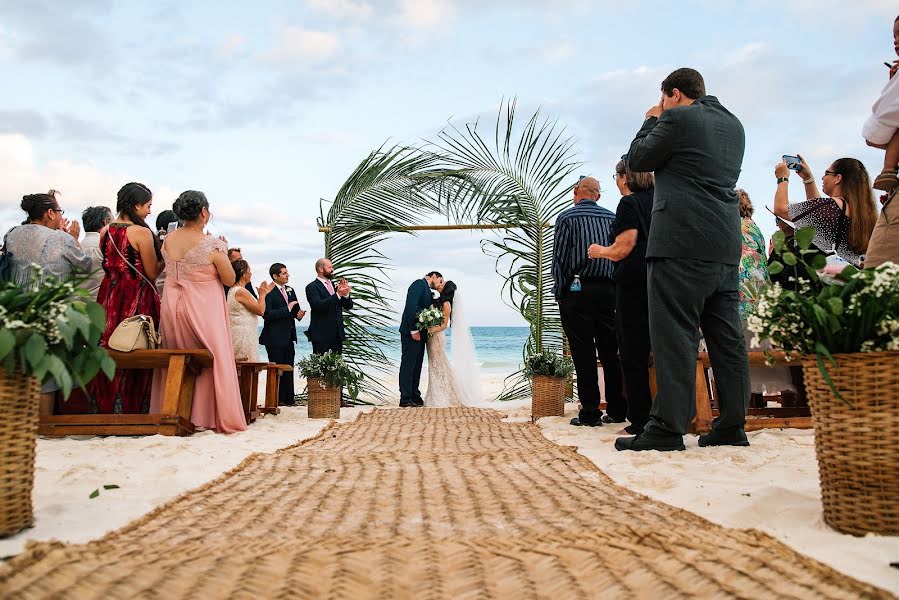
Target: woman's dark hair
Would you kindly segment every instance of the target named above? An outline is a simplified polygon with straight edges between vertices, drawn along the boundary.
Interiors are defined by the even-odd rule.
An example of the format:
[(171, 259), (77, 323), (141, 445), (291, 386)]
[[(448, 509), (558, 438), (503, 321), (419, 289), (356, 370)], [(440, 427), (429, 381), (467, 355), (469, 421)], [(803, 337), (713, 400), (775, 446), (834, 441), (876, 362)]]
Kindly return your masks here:
[(178, 221), (178, 219), (173, 210), (168, 209), (163, 211), (157, 216), (155, 224), (157, 231), (166, 231), (170, 223)]
[(616, 173), (620, 176), (624, 176), (628, 188), (632, 193), (642, 191), (647, 191), (653, 189), (655, 181), (653, 172), (634, 172), (629, 169), (626, 160), (622, 159), (616, 164)]
[(144, 219), (136, 215), (135, 206), (144, 205), (152, 200), (152, 193), (146, 185), (135, 182), (129, 182), (118, 191), (116, 209), (118, 213), (126, 215), (133, 224), (145, 227), (150, 230), (153, 240), (155, 252), (158, 260), (162, 260), (161, 245), (156, 235)]
[(702, 75), (697, 71), (691, 68), (681, 68), (674, 71), (668, 75), (661, 85), (661, 90), (667, 96), (673, 96), (673, 89), (678, 89), (684, 95), (689, 98), (694, 100), (700, 98), (706, 94), (704, 81)]
[(186, 221), (194, 221), (199, 218), (201, 213), (204, 208), (209, 209), (209, 203), (204, 193), (192, 190), (189, 190), (182, 193), (175, 201), (173, 205), (174, 214), (181, 220)]
[(49, 193), (32, 194), (23, 196), (20, 206), (27, 213), (29, 222), (41, 220), (49, 209), (58, 209), (58, 204), (55, 197), (55, 193), (52, 189)]
[(859, 254), (865, 253), (878, 216), (875, 200), (868, 172), (859, 160), (852, 158), (841, 158), (834, 161), (830, 170), (837, 174), (842, 176), (841, 187), (843, 199), (847, 204), (850, 222), (848, 245), (855, 252)]
[(449, 302), (452, 306), (455, 292), (457, 288), (456, 284), (450, 280), (445, 282), (443, 290), (438, 297), (438, 298), (434, 300), (433, 305), (441, 308), (445, 302)]
[(247, 261), (243, 259), (237, 259), (239, 260), (232, 261), (231, 265), (235, 272), (235, 282), (239, 281), (248, 270), (249, 266)]

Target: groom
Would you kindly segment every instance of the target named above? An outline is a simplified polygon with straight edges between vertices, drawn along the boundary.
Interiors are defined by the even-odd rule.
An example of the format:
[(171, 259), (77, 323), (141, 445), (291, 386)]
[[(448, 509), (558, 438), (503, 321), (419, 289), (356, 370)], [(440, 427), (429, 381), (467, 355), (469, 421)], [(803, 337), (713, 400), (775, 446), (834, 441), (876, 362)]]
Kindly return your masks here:
[(400, 407), (407, 407), (423, 406), (423, 400), (419, 388), (419, 384), (423, 363), (426, 341), (418, 327), (417, 316), (420, 311), (431, 306), (433, 302), (431, 290), (436, 288), (443, 280), (443, 276), (437, 271), (431, 271), (423, 278), (412, 283), (408, 289), (405, 305), (399, 330), (401, 338), (401, 360), (399, 376), (400, 398)]

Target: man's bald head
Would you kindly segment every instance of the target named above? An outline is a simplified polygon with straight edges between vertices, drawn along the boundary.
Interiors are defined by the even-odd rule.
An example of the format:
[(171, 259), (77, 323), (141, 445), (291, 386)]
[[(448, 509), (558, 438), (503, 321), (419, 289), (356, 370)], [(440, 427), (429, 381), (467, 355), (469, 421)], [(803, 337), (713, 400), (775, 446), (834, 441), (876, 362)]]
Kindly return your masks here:
[(575, 204), (583, 200), (597, 200), (600, 196), (600, 188), (599, 183), (594, 177), (587, 176), (580, 181), (575, 188)]

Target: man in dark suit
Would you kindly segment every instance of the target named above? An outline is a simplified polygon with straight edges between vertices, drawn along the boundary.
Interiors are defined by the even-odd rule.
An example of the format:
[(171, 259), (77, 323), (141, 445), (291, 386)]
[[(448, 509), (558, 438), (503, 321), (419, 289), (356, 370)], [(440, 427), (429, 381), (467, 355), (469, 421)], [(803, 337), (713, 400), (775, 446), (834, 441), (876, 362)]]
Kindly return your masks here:
[[(276, 288), (266, 296), (266, 308), (263, 316), (264, 325), (258, 342), (265, 346), (270, 362), (294, 366), (296, 337), (296, 322), (301, 320), (306, 313), (301, 309), (294, 290), (288, 285), (289, 275), (286, 265), (274, 262), (269, 271)], [(295, 404), (293, 370), (282, 372), (279, 390), (279, 405), (291, 406)]]
[(423, 309), (433, 305), (433, 297), (431, 290), (436, 288), (444, 279), (438, 271), (431, 271), (423, 278), (417, 280), (411, 284), (407, 292), (406, 300), (399, 330), (401, 337), (401, 360), (399, 376), (400, 398), (400, 407), (407, 407), (423, 406), (423, 400), (419, 387), (427, 336), (423, 336), (417, 324), (417, 314)]
[(331, 261), (325, 258), (316, 260), (315, 266), (317, 278), (307, 285), (305, 291), (310, 313), (310, 324), (305, 334), (312, 345), (313, 354), (322, 354), (331, 351), (341, 354), (345, 335), (342, 310), (351, 310), (354, 302), (350, 296), (351, 286), (342, 278), (335, 288), (332, 282), (333, 276), (333, 267)]
[(739, 264), (741, 257), (741, 223), (735, 186), (741, 171), (745, 145), (744, 131), (740, 121), (711, 96), (706, 95), (703, 77), (694, 69), (682, 68), (671, 73), (662, 83), (661, 103), (651, 108), (628, 153), (629, 167), (636, 171), (655, 171), (656, 183), (647, 253), (649, 325), (658, 390), (653, 402), (650, 419), (641, 435), (615, 440), (617, 450), (684, 450), (683, 437), (695, 414), (696, 363), (700, 326), (706, 340), (719, 391), (720, 416), (715, 419), (711, 433), (699, 438), (699, 445), (749, 445), (743, 428), (750, 395), (747, 355), (738, 308)]

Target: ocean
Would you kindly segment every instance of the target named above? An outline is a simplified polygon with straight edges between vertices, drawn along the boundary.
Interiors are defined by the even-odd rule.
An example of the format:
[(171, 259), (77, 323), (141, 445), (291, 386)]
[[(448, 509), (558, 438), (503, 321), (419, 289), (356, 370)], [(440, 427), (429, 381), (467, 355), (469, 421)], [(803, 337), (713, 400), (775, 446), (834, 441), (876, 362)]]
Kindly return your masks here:
[[(529, 334), (529, 327), (472, 327), (472, 336), (482, 374), (508, 376), (522, 367), (522, 351)], [(298, 343), (296, 345), (296, 360), (311, 353), (311, 345), (304, 334), (306, 326), (297, 326)], [(400, 357), (400, 348), (399, 333), (394, 331), (394, 342), (384, 347), (385, 355), (395, 362), (398, 368)], [(449, 353), (452, 354), (452, 327), (447, 332), (447, 344)], [(260, 360), (268, 361), (264, 346), (260, 346)]]

